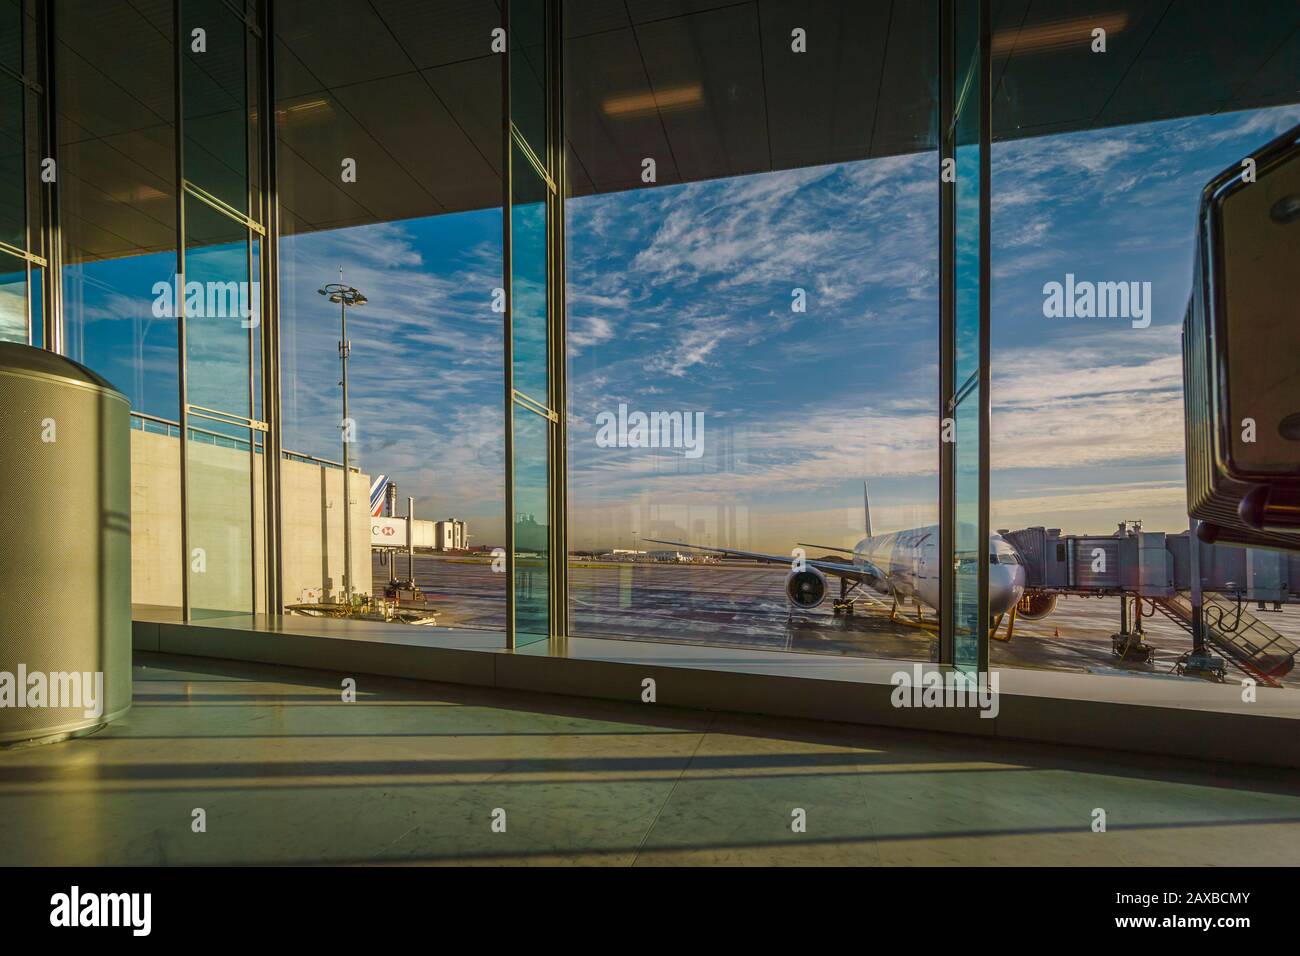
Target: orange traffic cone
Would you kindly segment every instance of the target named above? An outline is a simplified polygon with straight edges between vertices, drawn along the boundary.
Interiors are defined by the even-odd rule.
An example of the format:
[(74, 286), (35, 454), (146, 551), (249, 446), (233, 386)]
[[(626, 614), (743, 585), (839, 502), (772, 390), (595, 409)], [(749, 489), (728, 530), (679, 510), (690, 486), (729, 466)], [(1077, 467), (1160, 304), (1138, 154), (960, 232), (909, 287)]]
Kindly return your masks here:
[(1060, 634), (1059, 627), (1058, 627), (1054, 629), (1054, 637), (1060, 637)]

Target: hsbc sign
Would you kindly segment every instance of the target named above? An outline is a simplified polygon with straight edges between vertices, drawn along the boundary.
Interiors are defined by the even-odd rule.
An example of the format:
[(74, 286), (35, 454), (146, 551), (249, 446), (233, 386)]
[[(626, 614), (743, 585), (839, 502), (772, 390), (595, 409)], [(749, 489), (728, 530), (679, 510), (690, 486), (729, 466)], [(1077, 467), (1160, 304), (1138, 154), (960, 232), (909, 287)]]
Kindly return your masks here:
[(407, 548), (407, 523), (405, 518), (376, 516), (371, 518), (371, 547)]

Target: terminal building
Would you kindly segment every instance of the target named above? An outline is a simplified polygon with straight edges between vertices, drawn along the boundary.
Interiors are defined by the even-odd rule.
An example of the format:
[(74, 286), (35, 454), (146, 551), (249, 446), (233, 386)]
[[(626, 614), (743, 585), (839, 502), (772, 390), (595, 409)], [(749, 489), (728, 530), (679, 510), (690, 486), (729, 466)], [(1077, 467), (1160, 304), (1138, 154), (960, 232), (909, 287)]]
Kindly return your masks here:
[[(1296, 243), (1295, 167), (1271, 160), (1300, 138), (1300, 9), (1293, 0), (694, 0), (372, 0), (0, 0), (0, 391), (15, 497), (0, 565), (12, 601), (0, 629), (0, 672), (55, 670), (52, 614), (84, 613), (66, 639), (127, 646), (135, 698), (93, 722), (0, 725), (0, 811), (0, 864), (500, 862), (919, 863), (1294, 863), (1300, 787), (1268, 776), (1300, 770), (1300, 556), (1201, 540), (1188, 514), (1182, 326), (1198, 273), (1198, 211), (1206, 182), (1237, 168), (1266, 199), (1235, 227), (1265, 249)], [(898, 705), (896, 689), (923, 675), (999, 682), (997, 710)], [(170, 834), (164, 790), (216, 803), (240, 826), (198, 848)], [(481, 799), (511, 812), (510, 844), (443, 838), (400, 816), (473, 818)], [(270, 840), (280, 760), (287, 794), (319, 822), (356, 801), (352, 823)], [(33, 389), (54, 383), (124, 414), (45, 412)], [(1071, 842), (1100, 804), (1124, 817), (1107, 844)], [(790, 805), (831, 808), (837, 830), (789, 831)], [(332, 711), (345, 674), (376, 704)], [(76, 840), (40, 835), (72, 816)]]

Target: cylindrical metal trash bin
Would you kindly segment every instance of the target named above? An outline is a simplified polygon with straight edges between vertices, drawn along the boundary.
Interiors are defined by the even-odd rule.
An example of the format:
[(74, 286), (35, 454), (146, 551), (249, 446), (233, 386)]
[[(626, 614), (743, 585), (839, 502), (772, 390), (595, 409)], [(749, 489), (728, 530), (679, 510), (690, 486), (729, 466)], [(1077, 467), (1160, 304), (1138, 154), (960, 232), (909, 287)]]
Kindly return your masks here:
[(127, 711), (131, 701), (130, 421), (128, 400), (96, 373), (57, 354), (23, 345), (0, 343), (0, 744), (61, 737), (94, 729)]

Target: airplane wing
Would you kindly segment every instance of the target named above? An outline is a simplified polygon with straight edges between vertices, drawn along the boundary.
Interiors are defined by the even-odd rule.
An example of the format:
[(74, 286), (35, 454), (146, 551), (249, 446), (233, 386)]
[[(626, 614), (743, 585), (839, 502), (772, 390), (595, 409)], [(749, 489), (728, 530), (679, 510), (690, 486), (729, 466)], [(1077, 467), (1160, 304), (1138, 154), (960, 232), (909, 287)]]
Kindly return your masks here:
[[(805, 558), (804, 564), (829, 574), (855, 581), (869, 582), (886, 580), (885, 574), (869, 562), (858, 565), (833, 562)], [(639, 540), (710, 552), (726, 556), (745, 558), (762, 562), (790, 565), (794, 559), (791, 555), (774, 555), (737, 549), (710, 547), (675, 541), (643, 537)]]
[(797, 545), (804, 548), (813, 548), (821, 550), (836, 551), (852, 555), (856, 553), (854, 549), (827, 545), (798, 542)]

